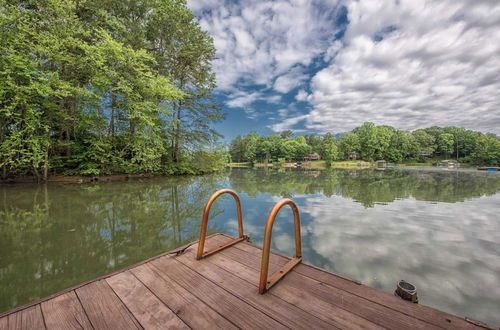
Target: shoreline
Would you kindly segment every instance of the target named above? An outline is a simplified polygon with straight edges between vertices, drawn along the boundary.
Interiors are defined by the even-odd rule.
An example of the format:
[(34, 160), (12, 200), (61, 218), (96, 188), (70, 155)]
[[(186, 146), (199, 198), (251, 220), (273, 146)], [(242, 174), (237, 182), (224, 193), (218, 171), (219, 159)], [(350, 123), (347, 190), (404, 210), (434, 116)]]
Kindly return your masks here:
[[(172, 177), (192, 175), (193, 174), (177, 174), (171, 175), (165, 174), (143, 173), (129, 174), (119, 173), (93, 176), (72, 175), (56, 174), (48, 177), (47, 181), (39, 180), (33, 176), (19, 176), (5, 179), (0, 179), (0, 185), (4, 185), (24, 183), (48, 183), (69, 184), (73, 183), (80, 184), (86, 183), (113, 182), (152, 178), (157, 177)], [(339, 169), (357, 169), (361, 170), (366, 169), (376, 169), (374, 163), (359, 161), (336, 161), (328, 168), (322, 160), (318, 162), (311, 162), (299, 168), (305, 170), (312, 170)], [(228, 163), (225, 168), (244, 168), (248, 169), (265, 167), (262, 163), (258, 163), (254, 166), (250, 163)], [(427, 163), (402, 163), (395, 166), (399, 168), (412, 168), (416, 167), (435, 168), (440, 168)], [(460, 169), (477, 169), (474, 165), (460, 164)], [(268, 166), (269, 168), (280, 169), (286, 169), (291, 167), (281, 165), (278, 167)]]
[(20, 176), (3, 180), (4, 179), (0, 179), (0, 184), (34, 183), (89, 183), (104, 182), (127, 181), (127, 180), (151, 178), (159, 176), (166, 176), (164, 175), (153, 174), (147, 173), (142, 173), (138, 174), (114, 174), (95, 176), (81, 176), (77, 175), (75, 176), (58, 174), (47, 177), (49, 178), (46, 181), (42, 180), (37, 180), (37, 178), (33, 176)]

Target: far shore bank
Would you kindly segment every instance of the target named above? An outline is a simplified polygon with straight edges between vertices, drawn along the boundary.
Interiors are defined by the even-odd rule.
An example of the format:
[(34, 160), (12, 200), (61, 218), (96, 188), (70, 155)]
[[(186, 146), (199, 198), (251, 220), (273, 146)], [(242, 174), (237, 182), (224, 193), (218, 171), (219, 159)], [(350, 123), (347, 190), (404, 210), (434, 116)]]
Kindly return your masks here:
[[(255, 163), (247, 162), (238, 162), (228, 163), (226, 167), (237, 168), (290, 168), (313, 169), (325, 169), (329, 168), (352, 169), (362, 169), (377, 168), (377, 162), (371, 162), (359, 160), (352, 160), (334, 161), (328, 166), (326, 162), (322, 160), (316, 161), (290, 162), (274, 162), (265, 163), (259, 162)], [(396, 164), (390, 163), (386, 163), (386, 167), (431, 167), (436, 165), (433, 164), (442, 160), (432, 160), (432, 162), (424, 162), (408, 161)], [(472, 168), (477, 167), (466, 163), (458, 163), (458, 168)]]
[(46, 181), (42, 180), (37, 180), (37, 178), (33, 176), (22, 176), (4, 179), (0, 179), (0, 184), (28, 183), (81, 183), (104, 182), (122, 181), (138, 179), (151, 178), (157, 176), (164, 176), (147, 173), (141, 173), (139, 174), (115, 174), (95, 176), (77, 176), (57, 174), (48, 177)]
[[(87, 183), (110, 182), (145, 179), (154, 177), (177, 176), (184, 176), (190, 174), (178, 174), (172, 175), (164, 174), (142, 173), (131, 174), (121, 173), (114, 174), (93, 176), (69, 175), (59, 174), (50, 175), (46, 181), (41, 179), (37, 180), (35, 176), (20, 176), (4, 179), (0, 179), (0, 184), (33, 183), (58, 183), (62, 184), (69, 183)], [(281, 169), (292, 168), (321, 170), (329, 168), (336, 169), (369, 169), (377, 167), (375, 162), (359, 161), (333, 161), (330, 166), (327, 166), (326, 161), (315, 161), (301, 162), (299, 167), (296, 162), (277, 163), (267, 163), (235, 162), (226, 164), (226, 167), (233, 168), (277, 168)], [(407, 162), (399, 164), (391, 164), (391, 167), (430, 167), (434, 164), (428, 163)], [(458, 168), (474, 168), (475, 166), (468, 164), (460, 163)]]

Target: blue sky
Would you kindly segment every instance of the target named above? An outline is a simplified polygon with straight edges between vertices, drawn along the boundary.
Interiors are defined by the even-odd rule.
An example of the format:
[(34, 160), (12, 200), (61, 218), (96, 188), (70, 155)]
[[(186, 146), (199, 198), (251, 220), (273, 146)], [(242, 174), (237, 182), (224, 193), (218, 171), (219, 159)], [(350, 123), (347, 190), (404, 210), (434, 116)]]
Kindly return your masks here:
[(289, 129), (299, 134), (317, 134), (346, 132), (367, 121), (410, 130), (437, 125), (442, 126), (455, 125), (485, 132), (500, 132), (500, 2), (492, 0), (430, 0), (424, 1), (404, 0), (382, 1), (363, 0), (355, 1), (331, 0), (278, 0), (272, 1), (188, 0), (188, 4), (198, 17), (201, 27), (213, 37), (217, 51), (217, 60), (213, 63), (218, 85), (215, 97), (227, 113), (227, 119), (215, 127), (225, 136), (226, 141), (253, 130), (261, 134), (269, 134)]

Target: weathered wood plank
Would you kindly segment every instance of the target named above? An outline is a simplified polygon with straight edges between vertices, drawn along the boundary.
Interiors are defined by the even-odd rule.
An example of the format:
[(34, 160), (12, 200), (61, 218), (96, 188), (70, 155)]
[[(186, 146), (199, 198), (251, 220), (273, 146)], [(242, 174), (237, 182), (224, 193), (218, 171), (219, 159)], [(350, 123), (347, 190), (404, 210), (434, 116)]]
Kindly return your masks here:
[[(403, 301), (399, 298), (382, 291), (363, 285), (358, 285), (350, 280), (323, 270), (312, 267), (306, 264), (300, 264), (293, 271), (297, 273), (324, 283), (389, 308), (393, 310), (436, 326), (448, 329), (470, 329), (475, 328), (475, 326), (456, 316), (423, 305), (419, 305)], [(242, 250), (259, 258), (259, 268), (262, 250), (254, 245), (244, 242), (234, 245), (235, 248)], [(269, 269), (272, 273), (291, 259), (272, 253), (271, 252)], [(220, 244), (228, 239), (226, 235), (218, 235), (212, 239), (219, 241)]]
[(312, 268), (306, 265), (300, 265), (296, 268), (301, 274), (345, 291), (356, 295), (404, 314), (446, 329), (472, 329), (476, 327), (467, 322), (463, 319), (451, 314), (437, 310), (427, 306), (404, 301), (398, 297), (382, 291), (363, 285), (355, 285), (343, 279), (332, 276), (327, 272)]
[(199, 261), (195, 260), (196, 255), (193, 250), (189, 252), (176, 258), (176, 259), (201, 275), (209, 279), (241, 299), (288, 327), (296, 329), (331, 329), (336, 327), (332, 324), (328, 323), (301, 309), (273, 295), (260, 295), (256, 289), (256, 286), (238, 277), (208, 261), (211, 257)]
[[(283, 283), (276, 286), (277, 289), (271, 290), (273, 294), (284, 295), (289, 295), (289, 291), (304, 291), (321, 300), (326, 303), (332, 304), (338, 307), (355, 314), (363, 318), (386, 328), (438, 328), (435, 326), (423, 321), (392, 310), (388, 308), (347, 292), (302, 275), (295, 272), (291, 272), (283, 279)], [(223, 264), (230, 267), (235, 268), (234, 261), (239, 262), (244, 262), (251, 270), (246, 269), (242, 272), (250, 273), (252, 278), (259, 275), (260, 267), (260, 256), (234, 248), (218, 253), (222, 256), (227, 256), (230, 260), (223, 260)]]
[(283, 285), (275, 290), (278, 292), (284, 293), (291, 288), (298, 290), (306, 290), (314, 296), (326, 302), (329, 302), (352, 312), (383, 327), (390, 329), (441, 329), (439, 327), (395, 311), (381, 305), (372, 302), (325, 284), (303, 276), (299, 274), (291, 273), (283, 281)]
[[(275, 289), (268, 291), (265, 295), (274, 295), (285, 301), (286, 301), (324, 321), (340, 328), (359, 329), (381, 329), (381, 327), (353, 313), (328, 302), (319, 299), (305, 290), (302, 289), (288, 288), (291, 289), (284, 293), (275, 293)], [(209, 261), (239, 277), (251, 283), (258, 284), (259, 274), (252, 268), (241, 263), (235, 261), (225, 256), (221, 252), (206, 259)], [(255, 290), (258, 289), (256, 284)]]
[[(420, 329), (427, 328), (432, 329), (437, 327), (420, 320), (408, 316), (349, 293), (330, 286), (323, 283), (297, 273), (291, 271), (275, 289), (271, 293), (281, 296), (289, 296), (291, 291), (302, 291), (326, 303), (331, 304), (379, 325), (386, 328), (398, 329), (401, 328), (411, 328)], [(249, 266), (252, 270), (244, 270), (251, 273), (251, 276), (258, 276), (260, 269), (260, 260), (256, 258), (233, 249), (233, 250), (226, 253), (221, 252), (221, 256), (232, 256), (224, 263), (234, 268), (234, 261), (241, 260), (245, 260), (245, 265)]]
[(99, 329), (142, 329), (136, 320), (131, 314), (109, 286), (105, 280), (99, 280), (77, 289), (76, 292), (88, 317), (94, 328)]
[[(423, 306), (405, 302), (396, 297), (310, 265), (300, 264), (277, 285), (264, 295), (259, 295), (257, 289), (262, 249), (248, 243), (243, 242), (197, 262), (194, 255), (197, 244), (191, 244), (184, 253), (178, 256), (164, 254), (106, 276), (50, 296), (41, 300), (5, 313), (0, 318), (0, 330), (8, 329), (135, 328), (191, 328), (195, 329), (211, 327), (224, 329), (247, 328), (257, 329), (270, 328), (347, 328), (351, 329), (406, 328), (431, 328), (466, 329), (477, 327), (461, 318)], [(277, 270), (291, 258), (272, 253), (270, 257), (270, 272)], [(208, 249), (224, 244), (230, 238), (225, 235), (213, 235), (207, 238), (206, 245)]]
[(45, 320), (46, 327), (49, 329), (92, 329), (92, 326), (81, 305), (75, 293), (76, 292), (69, 292), (44, 302), (41, 305), (42, 312)]
[[(11, 314), (25, 309), (39, 304), (43, 302), (54, 298), (60, 295), (73, 291), (90, 283), (100, 280), (105, 279), (119, 273), (131, 269), (155, 259), (159, 258), (165, 255), (170, 255), (175, 254), (180, 251), (182, 251), (197, 241), (188, 243), (169, 251), (163, 253), (153, 257), (139, 262), (128, 266), (122, 269), (117, 270), (111, 273), (103, 275), (93, 279), (80, 283), (76, 285), (44, 297), (28, 303), (0, 313), (0, 319)], [(224, 234), (219, 233), (215, 233), (207, 236), (207, 241), (214, 236), (220, 236)], [(210, 244), (217, 244), (217, 242), (213, 242)], [(226, 237), (228, 236), (224, 235)]]
[(10, 314), (8, 317), (8, 329), (14, 330), (29, 329), (45, 329), (45, 327), (40, 305), (36, 305), (31, 307), (24, 309), (16, 313)]
[(170, 257), (164, 257), (151, 262), (161, 273), (167, 275), (166, 280), (171, 279), (175, 281), (229, 320), (238, 327), (246, 329), (285, 329), (285, 326), (254, 308), (217, 285), (195, 272), (194, 272), (180, 262), (175, 260)]
[[(189, 329), (189, 327), (146, 287), (130, 272), (126, 271), (106, 279), (107, 282), (133, 315), (145, 329)], [(145, 267), (143, 265), (137, 267)]]
[(236, 329), (238, 328), (188, 291), (171, 279), (166, 280), (167, 276), (161, 276), (155, 267), (146, 264), (142, 266), (132, 269), (131, 272), (159, 298), (166, 305), (172, 310), (188, 325), (194, 329), (201, 329), (206, 328), (208, 324), (217, 329)]
[(6, 317), (1, 317), (0, 320), (0, 330), (7, 330), (8, 328), (8, 316), (4, 316)]

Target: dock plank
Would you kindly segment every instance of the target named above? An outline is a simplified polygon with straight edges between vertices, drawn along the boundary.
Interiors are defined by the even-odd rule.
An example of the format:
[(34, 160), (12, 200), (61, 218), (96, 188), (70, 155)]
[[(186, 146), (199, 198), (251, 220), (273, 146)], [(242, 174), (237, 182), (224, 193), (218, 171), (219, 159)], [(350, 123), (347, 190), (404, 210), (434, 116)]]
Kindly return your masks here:
[(41, 303), (41, 307), (47, 329), (93, 329), (89, 320), (74, 291), (71, 291), (44, 302)]
[[(274, 288), (265, 295), (274, 295), (280, 298), (281, 300), (286, 301), (307, 312), (339, 328), (362, 329), (381, 329), (382, 327), (351, 312), (343, 309), (333, 304), (322, 301), (305, 290), (297, 290), (290, 288), (284, 292), (276, 292)], [(259, 274), (252, 268), (240, 263), (236, 262), (222, 255), (222, 250), (220, 253), (210, 256), (207, 260), (227, 270), (249, 282), (258, 284)], [(281, 282), (275, 286), (276, 287), (280, 286)]]
[(17, 313), (11, 314), (8, 317), (8, 329), (14, 330), (35, 329), (45, 329), (45, 326), (40, 306), (39, 304), (22, 310)]
[(7, 330), (8, 328), (8, 317), (4, 317), (0, 318), (0, 330)]
[[(461, 318), (423, 305), (406, 302), (395, 296), (379, 290), (363, 285), (358, 285), (349, 279), (315, 267), (305, 264), (300, 264), (293, 270), (297, 273), (337, 288), (343, 291), (353, 294), (380, 305), (387, 307), (393, 310), (436, 326), (447, 329), (472, 329), (477, 327)], [(257, 257), (259, 268), (262, 250), (250, 243), (243, 242), (233, 246), (237, 249), (245, 251)], [(277, 270), (286, 263), (291, 259), (271, 252), (269, 271), (271, 273)], [(230, 239), (227, 235), (219, 235), (213, 238), (221, 244)], [(226, 252), (226, 255), (235, 251), (233, 249)], [(256, 265), (254, 258), (254, 267)], [(236, 256), (232, 254), (233, 258)]]
[[(210, 257), (199, 261), (195, 260), (195, 254), (193, 250), (175, 258), (193, 270), (220, 286), (229, 291), (234, 295), (241, 299), (273, 318), (279, 321), (288, 327), (296, 329), (329, 329), (336, 328), (334, 324), (328, 323), (285, 301), (273, 295), (260, 295), (256, 289), (258, 287), (238, 277), (210, 262)], [(256, 284), (258, 279), (254, 279)]]
[(143, 283), (167, 306), (172, 310), (188, 325), (192, 328), (203, 329), (209, 324), (218, 329), (236, 329), (238, 328), (192, 294), (174, 281), (170, 279), (166, 280), (166, 275), (161, 276), (157, 273), (157, 269), (148, 264), (146, 264), (141, 267), (134, 268), (130, 271)]
[[(197, 241), (182, 247), (112, 273), (67, 289), (0, 315), (0, 329), (105, 329), (180, 328), (204, 329), (208, 328), (227, 329), (281, 329), (285, 328), (302, 329), (308, 328), (321, 329), (379, 329), (383, 328), (396, 329), (500, 329), (478, 321), (466, 320), (425, 306), (409, 303), (387, 293), (365, 286), (358, 282), (304, 263), (300, 264), (264, 295), (257, 294), (262, 249), (244, 241), (201, 260), (195, 258)], [(291, 258), (271, 252), (270, 259), (270, 274), (284, 265)], [(230, 237), (222, 234), (215, 234), (207, 237), (206, 245), (207, 249), (223, 245)]]
[[(403, 328), (426, 329), (437, 329), (439, 327), (390, 309), (386, 307), (339, 289), (303, 275), (296, 272), (291, 272), (282, 281), (282, 282), (271, 289), (271, 293), (279, 295), (289, 295), (291, 291), (306, 291), (314, 297), (328, 303), (353, 313), (363, 318), (386, 328), (395, 329)], [(240, 267), (242, 272), (248, 274), (249, 280), (258, 276), (260, 272), (260, 266), (261, 256), (236, 249), (221, 251), (215, 260), (226, 266), (230, 265), (234, 269), (234, 261), (238, 262), (244, 260), (244, 265), (250, 268)], [(230, 259), (222, 260), (223, 256), (227, 256)]]
[(108, 278), (106, 280), (113, 290), (128, 308), (144, 329), (190, 329), (187, 325), (171, 310), (146, 287), (129, 271), (126, 271)]
[(76, 292), (88, 317), (94, 328), (99, 329), (110, 329), (114, 328), (127, 329), (141, 329), (141, 327), (137, 321), (128, 310), (120, 299), (116, 295), (104, 279), (94, 282), (77, 289)]
[(242, 301), (227, 291), (216, 285), (202, 276), (192, 271), (186, 266), (170, 257), (166, 257), (152, 261), (152, 264), (160, 271), (192, 293), (198, 298), (207, 304), (229, 320), (238, 327), (246, 329), (285, 329), (286, 327), (280, 323), (259, 311), (252, 306)]

